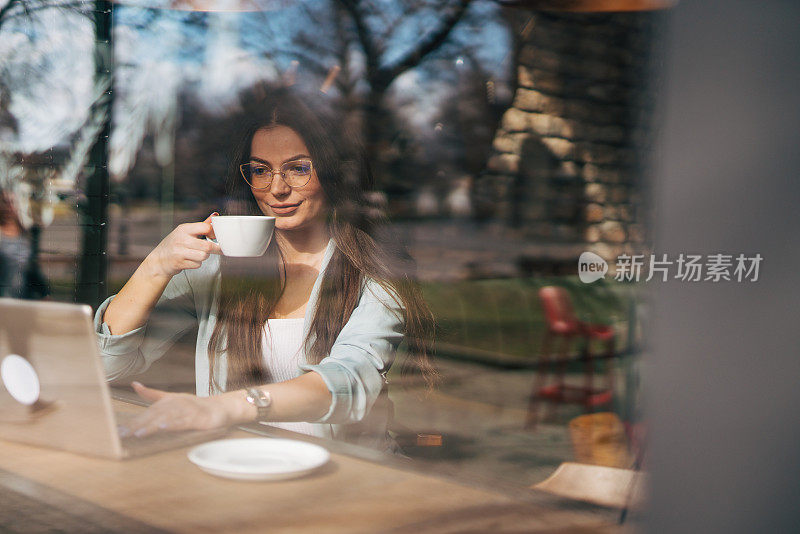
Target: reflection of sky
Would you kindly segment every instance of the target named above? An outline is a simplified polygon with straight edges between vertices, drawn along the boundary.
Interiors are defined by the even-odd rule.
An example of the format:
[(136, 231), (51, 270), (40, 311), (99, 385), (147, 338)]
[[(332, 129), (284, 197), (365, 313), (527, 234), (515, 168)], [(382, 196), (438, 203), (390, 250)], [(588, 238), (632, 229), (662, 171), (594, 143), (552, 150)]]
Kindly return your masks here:
[[(128, 133), (111, 140), (118, 152), (130, 144), (126, 158), (134, 157), (139, 145), (134, 138), (158, 127), (180, 93), (193, 93), (213, 111), (222, 112), (235, 102), (237, 91), (260, 80), (275, 80), (294, 58), (300, 60), (298, 78), (321, 80), (322, 72), (337, 62), (337, 41), (331, 4), (317, 0), (283, 3), (285, 8), (253, 13), (197, 13), (116, 5), (114, 21), (116, 76), (115, 126)], [(20, 146), (27, 150), (43, 149), (62, 142), (86, 120), (92, 93), (92, 29), (88, 19), (59, 10), (49, 10), (36, 15), (44, 32), (23, 31), (23, 25), (6, 22), (0, 34), (0, 72), (13, 91), (11, 111), (20, 121)], [(488, 74), (502, 81), (509, 69), (510, 39), (493, 2), (476, 0), (451, 35), (451, 42), (434, 55), (434, 61), (454, 60), (462, 46), (469, 46), (471, 54)], [(428, 6), (409, 16), (402, 16), (398, 1), (376, 1), (382, 12), (372, 14), (367, 21), (384, 38), (382, 64), (388, 66), (403, 56), (423, 34), (434, 29), (439, 16), (436, 9)], [(425, 127), (424, 117), (434, 116), (439, 101), (447, 97), (449, 80), (437, 74), (437, 68), (426, 68), (407, 73), (398, 79), (392, 93), (403, 95), (403, 114), (411, 114), (411, 125)], [(361, 56), (353, 47), (354, 72), (364, 71)]]

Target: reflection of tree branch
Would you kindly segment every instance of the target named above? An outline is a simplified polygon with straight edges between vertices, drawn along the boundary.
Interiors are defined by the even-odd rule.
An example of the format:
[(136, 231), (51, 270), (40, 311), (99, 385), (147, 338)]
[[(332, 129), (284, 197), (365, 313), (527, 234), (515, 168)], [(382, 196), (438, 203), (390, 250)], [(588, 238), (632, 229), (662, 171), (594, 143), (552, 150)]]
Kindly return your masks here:
[[(66, 9), (73, 8), (80, 13), (80, 7), (85, 7), (87, 3), (80, 1), (74, 1), (57, 4), (41, 3), (35, 6), (21, 0), (10, 0), (0, 10), (0, 29), (2, 29), (3, 24), (8, 21), (21, 16), (30, 17), (33, 13), (49, 9)], [(12, 12), (16, 6), (20, 6), (21, 12)]]
[(314, 24), (316, 27), (322, 26), (328, 21), (322, 19), (319, 15), (317, 10), (313, 10), (308, 3), (301, 3), (300, 7)]
[(353, 21), (358, 39), (366, 58), (367, 76), (371, 86), (380, 92), (389, 86), (391, 82), (406, 71), (418, 65), (424, 58), (442, 45), (449, 37), (453, 29), (462, 18), (472, 0), (458, 0), (440, 21), (438, 27), (426, 36), (411, 50), (402, 58), (392, 66), (381, 67), (380, 62), (381, 51), (377, 41), (373, 36), (366, 22), (367, 14), (359, 0), (338, 0), (339, 4), (347, 11)]
[(370, 31), (366, 24), (365, 15), (362, 11), (357, 0), (337, 0), (350, 15), (354, 23), (358, 40), (365, 55), (368, 77), (371, 81), (376, 77), (380, 71), (380, 66), (379, 61), (380, 52), (377, 45), (373, 40), (370, 34)]
[(337, 42), (335, 55), (341, 70), (334, 83), (340, 91), (348, 105), (352, 104), (353, 91), (356, 83), (353, 79), (353, 71), (350, 59), (350, 49), (353, 36), (351, 29), (347, 24), (346, 15), (341, 5), (334, 6), (335, 11), (334, 22), (336, 30)]
[(306, 34), (301, 34), (295, 38), (295, 42), (299, 47), (320, 55), (334, 55), (337, 53), (334, 49), (323, 46), (320, 42), (321, 41), (318, 37), (316, 38)]
[(14, 8), (16, 4), (18, 4), (19, 0), (9, 0), (0, 10), (0, 28), (5, 20), (8, 14)]
[(391, 28), (395, 26), (394, 22), (388, 17), (385, 9), (382, 9), (373, 3), (366, 0), (360, 0), (360, 4), (367, 4), (370, 9), (369, 10), (368, 16), (376, 17), (379, 18), (384, 28)]
[(448, 37), (456, 25), (461, 19), (465, 12), (471, 0), (458, 0), (456, 5), (441, 21), (438, 28), (420, 41), (418, 45), (392, 67), (386, 69), (385, 78), (390, 81), (395, 79), (401, 74), (413, 67), (417, 66), (424, 57), (438, 48)]

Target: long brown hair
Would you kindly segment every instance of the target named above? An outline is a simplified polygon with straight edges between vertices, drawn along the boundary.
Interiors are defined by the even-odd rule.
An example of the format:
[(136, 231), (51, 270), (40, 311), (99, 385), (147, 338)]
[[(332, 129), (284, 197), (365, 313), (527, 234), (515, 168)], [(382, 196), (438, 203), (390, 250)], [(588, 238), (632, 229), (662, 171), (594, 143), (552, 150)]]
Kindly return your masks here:
[[(323, 275), (317, 306), (305, 344), (307, 362), (318, 363), (329, 354), (336, 339), (357, 305), (367, 279), (376, 282), (392, 297), (402, 310), (408, 357), (403, 364), (402, 375), (420, 371), (429, 387), (434, 387), (438, 377), (432, 362), (433, 317), (413, 279), (413, 262), (398, 240), (389, 234), (379, 210), (371, 209), (365, 193), (373, 189), (373, 178), (362, 150), (342, 130), (341, 125), (327, 119), (323, 113), (314, 112), (286, 89), (275, 89), (265, 98), (258, 98), (246, 105), (241, 136), (232, 153), (226, 187), (232, 209), (237, 214), (261, 214), (250, 189), (239, 174), (238, 165), (249, 161), (252, 138), (258, 130), (279, 125), (291, 128), (303, 139), (308, 148), (329, 207), (327, 223), (335, 248)], [(221, 284), (216, 324), (209, 343), (209, 393), (221, 389), (216, 373), (220, 355), (225, 352), (227, 359), (227, 373), (225, 389), (230, 390), (272, 381), (262, 365), (262, 338), (266, 321), (283, 293), (285, 265), (277, 240), (273, 238), (265, 258), (249, 259), (222, 258)], [(250, 262), (254, 262), (263, 274), (258, 280), (244, 280), (235, 274)], [(349, 149), (342, 147), (343, 140), (348, 141)]]

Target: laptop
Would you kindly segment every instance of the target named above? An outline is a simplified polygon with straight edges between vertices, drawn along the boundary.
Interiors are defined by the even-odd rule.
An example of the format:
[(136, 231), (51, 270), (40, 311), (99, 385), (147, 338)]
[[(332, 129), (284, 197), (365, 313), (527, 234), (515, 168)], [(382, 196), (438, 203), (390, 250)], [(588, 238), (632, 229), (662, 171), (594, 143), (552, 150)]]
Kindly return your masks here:
[(117, 426), (137, 413), (136, 409), (115, 414), (110, 390), (107, 384), (92, 322), (92, 309), (87, 305), (41, 301), (31, 301), (0, 298), (0, 435), (3, 439), (109, 458), (120, 459), (147, 454), (209, 440), (227, 433), (227, 429), (208, 431), (163, 432), (142, 438), (130, 437), (120, 438)]

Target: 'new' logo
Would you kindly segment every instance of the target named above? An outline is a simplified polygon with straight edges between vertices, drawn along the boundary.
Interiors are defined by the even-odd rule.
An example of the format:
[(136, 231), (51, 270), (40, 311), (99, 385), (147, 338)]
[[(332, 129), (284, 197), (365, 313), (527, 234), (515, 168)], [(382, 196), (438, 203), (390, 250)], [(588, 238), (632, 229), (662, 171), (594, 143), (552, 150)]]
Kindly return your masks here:
[(599, 279), (604, 277), (608, 270), (608, 264), (602, 257), (592, 252), (586, 251), (581, 254), (578, 261), (578, 272), (580, 280), (585, 283), (591, 283)]

